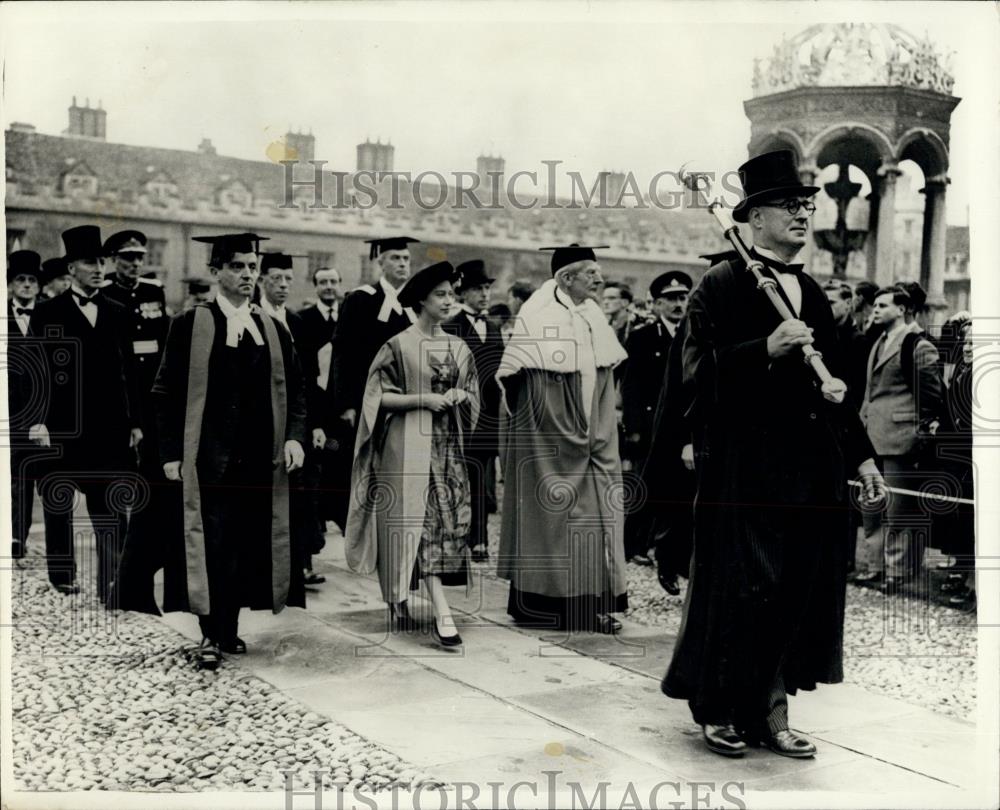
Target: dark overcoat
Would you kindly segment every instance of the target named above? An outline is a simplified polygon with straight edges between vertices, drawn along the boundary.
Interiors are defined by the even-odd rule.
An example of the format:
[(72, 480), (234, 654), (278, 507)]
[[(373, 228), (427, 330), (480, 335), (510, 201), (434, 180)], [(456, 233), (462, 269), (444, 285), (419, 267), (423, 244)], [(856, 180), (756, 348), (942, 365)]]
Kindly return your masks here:
[(465, 447), (484, 453), (497, 454), (501, 392), (496, 376), (505, 347), (504, 341), (497, 327), (487, 319), (485, 339), (481, 339), (466, 311), (461, 311), (442, 324), (443, 330), (464, 340), (474, 359), (479, 380), (480, 396), (479, 416), (475, 428), (465, 435)]

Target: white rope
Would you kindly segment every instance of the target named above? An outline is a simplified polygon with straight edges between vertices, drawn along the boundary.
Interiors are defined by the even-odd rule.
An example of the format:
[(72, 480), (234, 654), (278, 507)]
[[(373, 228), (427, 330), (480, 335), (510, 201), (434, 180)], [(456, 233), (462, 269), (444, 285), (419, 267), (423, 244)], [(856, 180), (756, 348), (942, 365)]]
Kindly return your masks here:
[[(929, 492), (925, 492), (902, 488), (892, 487), (885, 486), (885, 489), (891, 493), (929, 499), (941, 502), (954, 503), (974, 506), (976, 501), (969, 499)], [(853, 486), (862, 487), (863, 483), (849, 478), (848, 483)]]

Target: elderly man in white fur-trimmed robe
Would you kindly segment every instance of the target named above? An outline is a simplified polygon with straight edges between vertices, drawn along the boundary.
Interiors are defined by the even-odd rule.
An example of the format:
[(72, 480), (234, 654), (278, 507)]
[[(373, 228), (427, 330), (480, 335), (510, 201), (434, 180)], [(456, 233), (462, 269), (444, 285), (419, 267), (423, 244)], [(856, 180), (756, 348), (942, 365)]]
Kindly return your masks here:
[(613, 368), (627, 357), (593, 296), (602, 279), (593, 248), (576, 245), (551, 249), (553, 278), (533, 294), (519, 312), (517, 323), (496, 376), (504, 391), (504, 416), (501, 429), (501, 458), (505, 479), (498, 575), (511, 581), (507, 612), (520, 623), (553, 628), (614, 633), (622, 626), (611, 614), (627, 608), (623, 536), (625, 504), (619, 451)]

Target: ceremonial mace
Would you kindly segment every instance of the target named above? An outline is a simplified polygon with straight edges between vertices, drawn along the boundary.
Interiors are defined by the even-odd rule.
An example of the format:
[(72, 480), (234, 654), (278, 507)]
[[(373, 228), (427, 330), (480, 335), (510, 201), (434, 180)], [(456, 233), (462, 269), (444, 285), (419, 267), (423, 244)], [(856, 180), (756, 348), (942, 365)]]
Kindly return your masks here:
[[(758, 289), (762, 289), (783, 320), (793, 320), (795, 316), (778, 293), (776, 280), (763, 274), (764, 263), (752, 257), (739, 232), (738, 226), (731, 218), (718, 197), (708, 205), (708, 212), (713, 215), (722, 229), (723, 234), (755, 277)], [(806, 344), (801, 346), (805, 362), (812, 367), (822, 383), (821, 390), (826, 398), (835, 403), (841, 403), (846, 393), (846, 383), (832, 375), (823, 362), (821, 352)], [(696, 194), (702, 191), (701, 182), (705, 181), (706, 187), (710, 186), (709, 176), (701, 173), (685, 173), (683, 165), (678, 173), (679, 178), (684, 186)]]

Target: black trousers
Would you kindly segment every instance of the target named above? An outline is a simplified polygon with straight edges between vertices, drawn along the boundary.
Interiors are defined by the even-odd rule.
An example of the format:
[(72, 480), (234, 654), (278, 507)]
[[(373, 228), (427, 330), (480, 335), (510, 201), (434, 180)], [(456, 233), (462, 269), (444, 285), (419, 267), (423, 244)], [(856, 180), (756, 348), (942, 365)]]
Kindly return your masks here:
[(468, 448), (465, 453), (464, 457), (469, 478), (471, 499), (471, 520), (468, 544), (471, 548), (481, 545), (488, 546), (488, 529), (489, 501), (487, 488), (488, 470), (495, 465), (496, 451), (492, 449)]
[(127, 532), (128, 520), (125, 506), (116, 502), (117, 498), (116, 488), (122, 480), (120, 473), (112, 471), (83, 471), (77, 466), (63, 467), (57, 463), (49, 467), (38, 488), (44, 509), (46, 553), (49, 579), (53, 585), (70, 584), (77, 580), (77, 564), (75, 556), (72, 512), (75, 492), (79, 491), (84, 497), (91, 524), (96, 537), (97, 565), (96, 579), (98, 595), (102, 603), (106, 603), (110, 585), (116, 574)]
[(38, 467), (33, 461), (34, 454), (31, 449), (11, 447), (10, 454), (12, 541), (12, 557), (17, 558), (24, 557), (25, 545), (31, 526), (34, 503), (35, 471)]
[(264, 586), (270, 592), (270, 570), (261, 571), (256, 564), (263, 554), (251, 545), (252, 539), (262, 537), (260, 526), (269, 525), (271, 504), (271, 470), (269, 460), (254, 465), (232, 461), (219, 482), (201, 482), (201, 497), (210, 606), (210, 614), (198, 616), (204, 637), (221, 644), (231, 641), (238, 635), (238, 619), (241, 606), (251, 604), (250, 594)]

